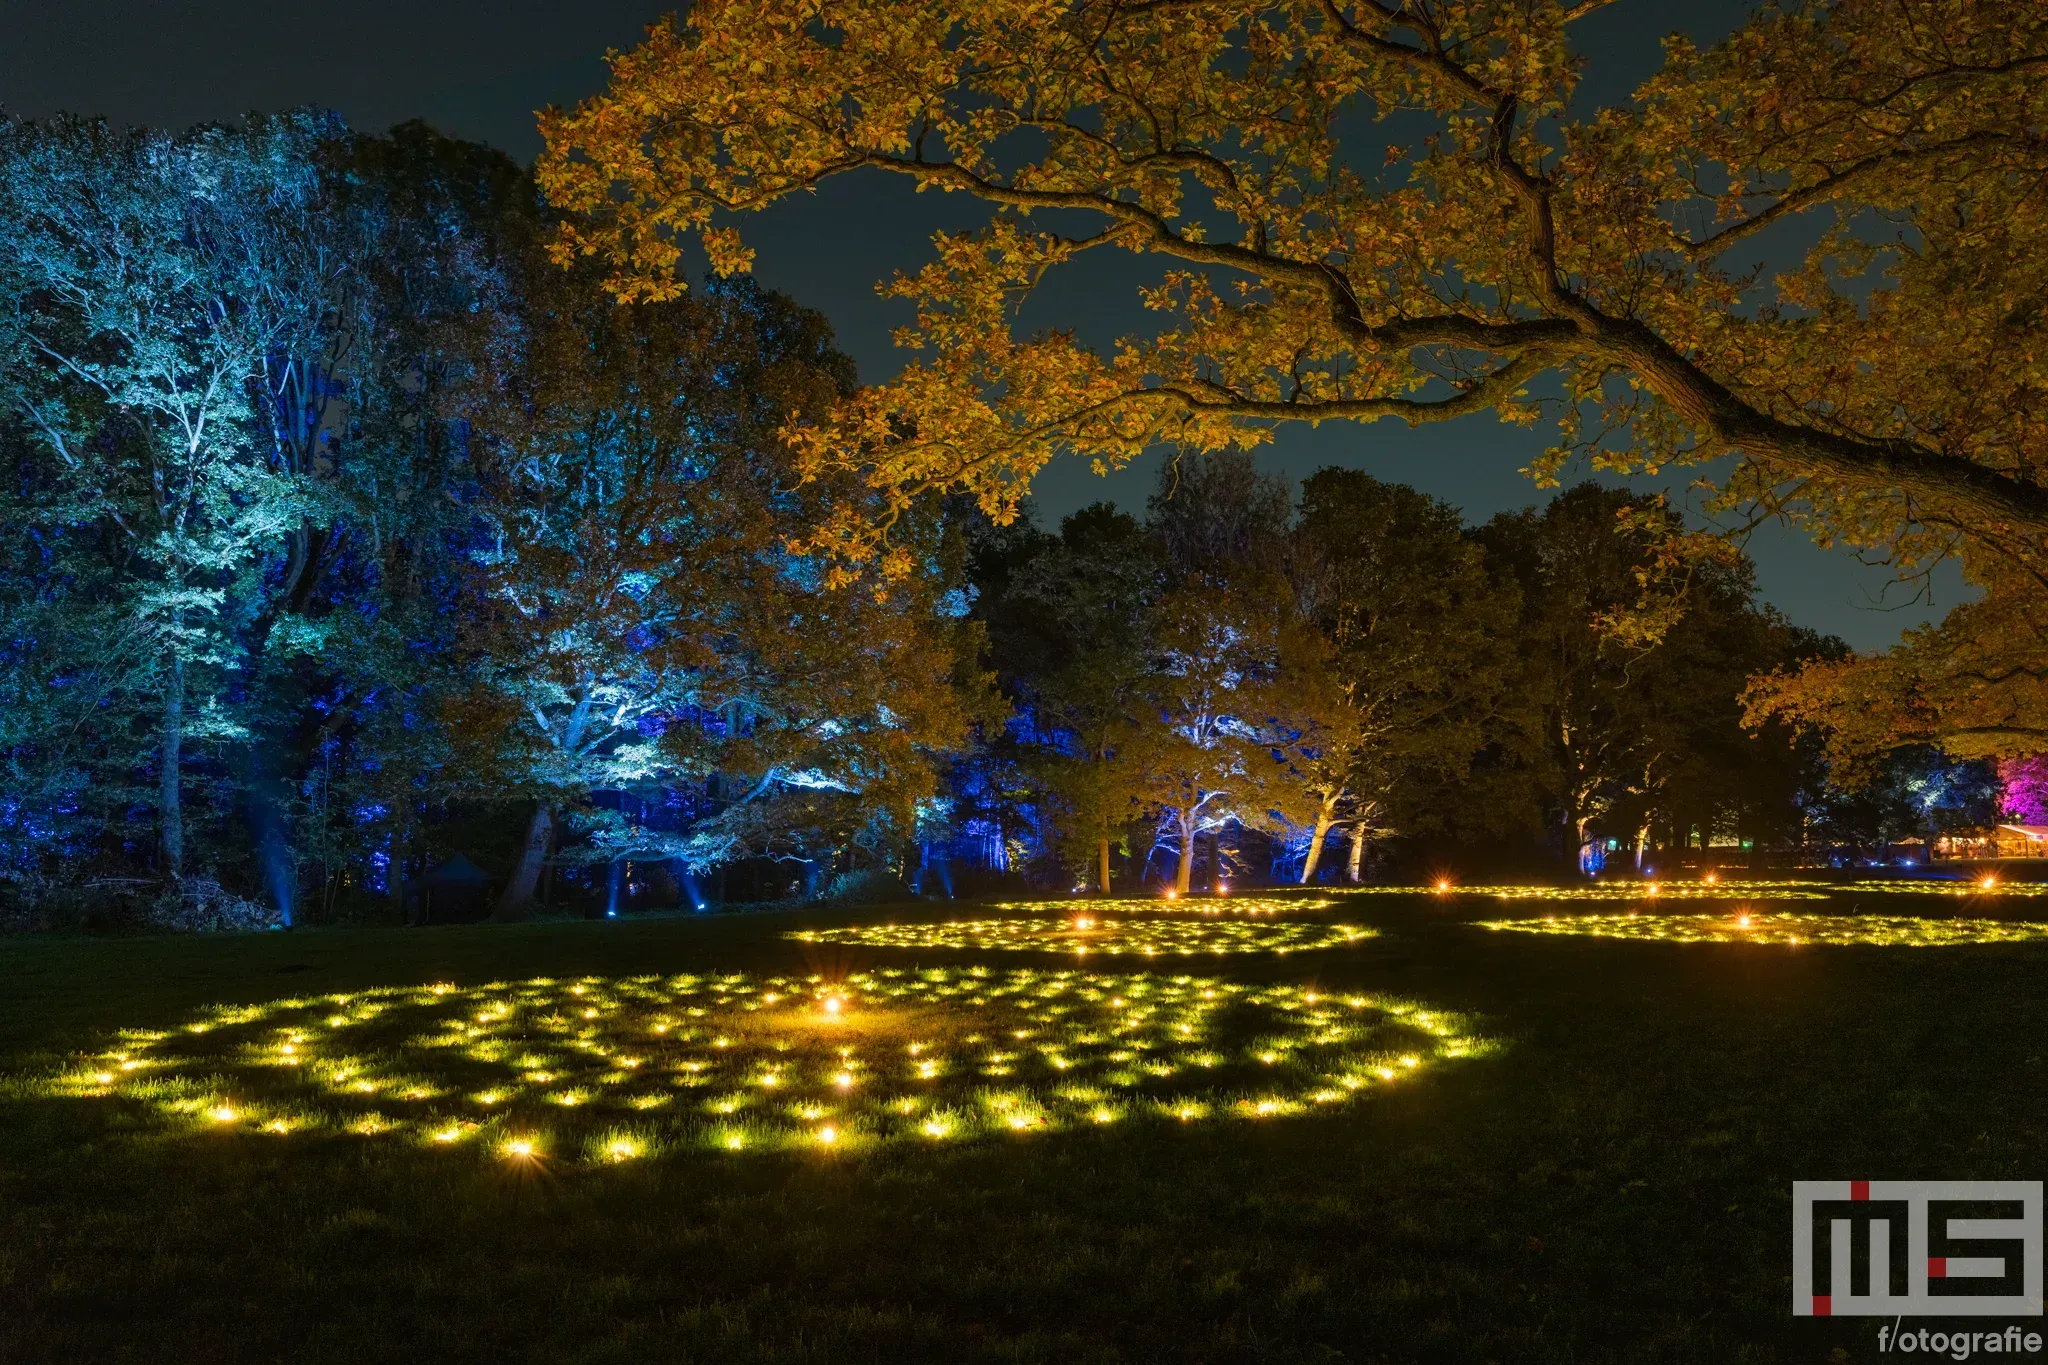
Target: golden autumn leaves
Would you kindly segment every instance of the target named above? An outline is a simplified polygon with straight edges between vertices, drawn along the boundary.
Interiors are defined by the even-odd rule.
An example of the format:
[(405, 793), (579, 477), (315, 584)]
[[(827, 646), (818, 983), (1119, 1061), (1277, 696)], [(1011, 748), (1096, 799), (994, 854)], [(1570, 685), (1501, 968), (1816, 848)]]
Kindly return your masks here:
[[(1112, 469), (1155, 443), (1207, 451), (1256, 445), (1281, 421), (1440, 419), (1488, 409), (1513, 422), (1556, 419), (1560, 440), (1534, 472), (1548, 478), (1574, 457), (1624, 474), (1737, 455), (1712, 496), (1917, 567), (1959, 552), (1973, 574), (2030, 592), (2048, 556), (2048, 491), (2031, 473), (2048, 444), (2048, 263), (2047, 147), (2023, 131), (2048, 116), (2048, 21), (2038, 8), (1943, 0), (1912, 26), (1866, 0), (1761, 14), (1710, 51), (1678, 42), (1631, 103), (1572, 118), (1567, 106), (1582, 66), (1572, 23), (1597, 6), (1221, 0), (1212, 3), (998, 0), (709, 0), (614, 58), (608, 93), (543, 119), (542, 187), (567, 215), (556, 252), (602, 258), (621, 299), (660, 298), (681, 288), (682, 239), (694, 236), (717, 273), (751, 266), (735, 219), (851, 170), (884, 170), (988, 205), (984, 227), (935, 238), (933, 258), (882, 287), (916, 308), (903, 372), (784, 432), (805, 474), (857, 480), (874, 498), (833, 509), (798, 549), (904, 570), (887, 530), (920, 497), (962, 490), (1005, 520), (1048, 459), (1070, 453)], [(1162, 258), (1140, 296), (1159, 324), (1103, 349), (1017, 324), (1022, 304), (1047, 276), (1104, 247)], [(1772, 225), (1802, 215), (1820, 231), (1780, 250), (1795, 266), (1768, 276), (1756, 264)], [(1362, 120), (1394, 116), (1402, 133), (1385, 158), (1363, 154)], [(2048, 733), (2032, 714), (1996, 724)]]
[[(1112, 465), (1159, 439), (1206, 449), (1261, 440), (1261, 422), (1398, 415), (1420, 421), (1485, 407), (1527, 421), (1530, 379), (1551, 370), (1566, 380), (1565, 449), (1588, 433), (1588, 410), (1629, 427), (1628, 450), (1604, 457), (1629, 468), (1740, 445), (1755, 459), (1837, 481), (1886, 459), (1887, 420), (1845, 432), (1802, 416), (1801, 379), (1829, 366), (1782, 317), (1758, 316), (1746, 265), (1724, 270), (1717, 258), (1759, 224), (1870, 192), (1906, 212), (1950, 182), (2014, 171), (2015, 144), (1984, 122), (2041, 55), (2040, 25), (1989, 24), (1986, 5), (1951, 0), (1944, 32), (1966, 49), (1941, 58), (1859, 6), (1759, 21), (1707, 54), (1678, 45), (1639, 109), (1557, 124), (1579, 71), (1569, 24), (1591, 7), (1451, 5), (1410, 12), (1367, 3), (1059, 3), (705, 3), (614, 58), (608, 94), (544, 118), (543, 188), (569, 215), (557, 251), (604, 257), (621, 298), (660, 298), (680, 288), (680, 238), (695, 234), (715, 272), (747, 270), (752, 256), (730, 220), (849, 170), (880, 169), (983, 200), (996, 214), (985, 229), (937, 238), (937, 259), (884, 288), (917, 304), (916, 361), (801, 439), (808, 462), (860, 467), (896, 510), (923, 490), (965, 487), (1000, 514), (1050, 455), (1068, 449)], [(1144, 300), (1170, 320), (1099, 354), (1060, 332), (1013, 336), (1017, 305), (1050, 270), (1109, 246), (1169, 257), (1169, 274)], [(1432, 123), (1370, 169), (1347, 143), (1347, 118), (1423, 113)], [(1932, 474), (1924, 451), (1891, 451), (1891, 473)], [(1825, 515), (1853, 492), (1815, 486), (1800, 490)], [(820, 538), (855, 550), (871, 539), (849, 524)], [(1897, 480), (1872, 488), (1897, 521)], [(1987, 507), (2017, 496), (1988, 484), (1974, 491)]]

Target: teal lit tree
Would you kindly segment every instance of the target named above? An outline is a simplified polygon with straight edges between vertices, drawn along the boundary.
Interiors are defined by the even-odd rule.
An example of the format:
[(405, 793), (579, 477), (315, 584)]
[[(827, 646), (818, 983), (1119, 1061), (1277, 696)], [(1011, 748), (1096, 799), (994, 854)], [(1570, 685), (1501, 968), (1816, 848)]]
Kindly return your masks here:
[[(479, 610), (463, 647), (469, 685), (449, 710), (477, 772), (529, 805), (524, 834), (497, 909), (503, 918), (525, 914), (552, 849), (569, 832), (581, 836), (576, 858), (604, 863), (637, 854), (706, 867), (741, 856), (831, 856), (875, 816), (908, 839), (916, 802), (936, 791), (928, 757), (965, 739), (952, 691), (954, 668), (932, 594), (939, 560), (887, 583), (826, 588), (809, 562), (786, 548), (829, 490), (797, 487), (781, 460), (780, 425), (838, 399), (852, 375), (820, 318), (742, 282), (665, 304), (621, 306), (584, 273), (535, 264), (514, 324), (492, 338), (472, 409), (489, 468), (468, 580)], [(593, 794), (689, 784), (711, 809), (688, 829), (654, 832)]]
[(103, 538), (112, 569), (103, 592), (122, 616), (140, 676), (125, 692), (155, 698), (158, 839), (164, 873), (177, 879), (187, 861), (184, 770), (190, 744), (241, 739), (242, 722), (222, 683), (238, 661), (232, 614), (272, 544), (307, 517), (318, 497), (299, 471), (276, 461), (263, 400), (271, 355), (304, 349), (305, 300), (291, 288), (323, 270), (315, 240), (323, 202), (316, 150), (329, 131), (311, 116), (290, 116), (174, 137), (67, 119), (0, 126), (0, 290), (12, 319), (3, 384), (8, 406), (56, 464), (48, 512), (68, 532)]

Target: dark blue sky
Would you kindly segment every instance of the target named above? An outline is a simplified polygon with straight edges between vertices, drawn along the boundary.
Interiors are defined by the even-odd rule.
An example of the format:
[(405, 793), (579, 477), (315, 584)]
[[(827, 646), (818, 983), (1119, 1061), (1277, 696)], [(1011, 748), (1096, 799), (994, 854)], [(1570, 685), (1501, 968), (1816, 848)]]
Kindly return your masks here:
[[(570, 103), (603, 87), (605, 48), (630, 46), (663, 6), (623, 0), (373, 0), (301, 7), (260, 0), (0, 0), (0, 104), (30, 118), (63, 109), (127, 122), (174, 126), (301, 104), (329, 105), (359, 127), (377, 129), (414, 117), (529, 159), (539, 149), (531, 113), (547, 103)], [(922, 258), (930, 231), (974, 222), (975, 206), (959, 197), (914, 194), (906, 185), (878, 173), (839, 181), (748, 223), (761, 281), (827, 313), (867, 381), (888, 377), (901, 361), (888, 336), (908, 313), (874, 298), (873, 283)], [(1447, 499), (1475, 520), (1546, 497), (1518, 472), (1545, 444), (1545, 433), (1513, 429), (1482, 416), (1412, 430), (1397, 422), (1284, 429), (1260, 455), (1262, 465), (1296, 479), (1328, 464), (1359, 467)], [(1821, 552), (1796, 532), (1771, 526), (1751, 539), (1764, 596), (1799, 621), (1868, 648), (1890, 644), (1902, 629), (1947, 609), (1959, 585), (1945, 575), (1935, 607), (1876, 608), (1889, 576), (1840, 552)], [(1710, 42), (1742, 20), (1745, 0), (1620, 0), (1576, 29), (1590, 60), (1581, 101), (1615, 103), (1657, 66), (1661, 37), (1675, 27)], [(1119, 253), (1076, 269), (1033, 302), (1034, 320), (1074, 327), (1088, 340), (1106, 340), (1138, 319), (1132, 286), (1142, 265)], [(1036, 490), (1047, 521), (1099, 497), (1140, 506), (1157, 472), (1154, 458), (1104, 480), (1080, 466), (1048, 468)], [(1653, 484), (1684, 502), (1686, 474), (1676, 471)]]

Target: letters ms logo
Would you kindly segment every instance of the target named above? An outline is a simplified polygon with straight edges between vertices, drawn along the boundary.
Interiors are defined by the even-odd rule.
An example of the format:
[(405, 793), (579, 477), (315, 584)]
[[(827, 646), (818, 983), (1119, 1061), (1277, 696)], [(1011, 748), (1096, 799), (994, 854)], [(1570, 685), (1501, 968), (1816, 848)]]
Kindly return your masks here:
[(2042, 1314), (2043, 1186), (2041, 1181), (1798, 1181), (1793, 1194), (1793, 1311), (1796, 1316), (2013, 1316)]

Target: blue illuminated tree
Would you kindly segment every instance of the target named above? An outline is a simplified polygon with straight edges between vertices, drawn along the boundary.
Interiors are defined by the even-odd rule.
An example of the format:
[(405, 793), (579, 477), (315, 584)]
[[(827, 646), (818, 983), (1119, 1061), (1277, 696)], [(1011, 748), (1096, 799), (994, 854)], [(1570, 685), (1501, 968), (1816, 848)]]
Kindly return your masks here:
[(1151, 728), (1149, 635), (1154, 612), (1167, 581), (1166, 558), (1158, 542), (1132, 517), (1098, 503), (1063, 520), (1057, 541), (1049, 541), (1007, 578), (1001, 647), (1013, 659), (1011, 686), (1028, 707), (1032, 732), (1044, 740), (1031, 746), (1023, 768), (1043, 790), (1065, 865), (1089, 869), (1099, 894), (1111, 894), (1111, 845), (1125, 840), (1127, 828), (1147, 814), (1142, 757)]
[[(936, 792), (933, 755), (964, 740), (954, 659), (936, 603), (939, 562), (931, 553), (905, 558), (923, 567), (898, 579), (824, 588), (814, 565), (786, 549), (836, 489), (797, 486), (782, 455), (781, 426), (822, 409), (851, 387), (851, 369), (819, 317), (743, 282), (666, 304), (622, 306), (598, 288), (594, 273), (540, 265), (526, 273), (514, 322), (489, 340), (480, 388), (467, 399), (485, 472), (467, 578), (476, 608), (462, 644), (468, 685), (449, 710), (473, 772), (496, 785), (483, 796), (529, 803), (520, 849), (498, 905), (500, 917), (524, 915), (553, 846), (566, 835), (581, 836), (570, 859), (675, 858), (696, 869), (742, 857), (845, 848), (878, 817), (907, 839), (915, 802)], [(678, 830), (651, 830), (594, 793), (693, 785), (708, 806), (703, 819)], [(916, 545), (916, 517), (905, 523), (905, 551)]]
[[(459, 426), (442, 409), (491, 296), (504, 293), (504, 224), (534, 218), (530, 182), (506, 158), (407, 127), (384, 139), (356, 137), (331, 116), (300, 111), (176, 136), (68, 119), (5, 125), (0, 192), (0, 287), (11, 328), (0, 340), (0, 387), (9, 415), (51, 460), (29, 511), (34, 524), (94, 547), (104, 567), (92, 602), (115, 616), (134, 665), (101, 708), (147, 707), (153, 755), (124, 754), (130, 768), (153, 766), (162, 871), (175, 880), (185, 865), (189, 765), (202, 762), (213, 863), (247, 842), (277, 907), (290, 919), (302, 840), (329, 847), (333, 778), (392, 780), (423, 747), (416, 740), (365, 766), (357, 739), (373, 703), (390, 707), (423, 686), (420, 624), (446, 619), (442, 560), (468, 526), (459, 508), (467, 458)], [(133, 739), (134, 725), (103, 713), (102, 732)], [(223, 822), (239, 810), (249, 818), (239, 835)]]
[(0, 292), (12, 320), (0, 383), (8, 406), (57, 462), (66, 496), (56, 513), (69, 528), (104, 527), (117, 573), (111, 592), (143, 647), (157, 701), (157, 805), (163, 869), (179, 877), (186, 853), (182, 770), (190, 743), (239, 738), (242, 727), (221, 680), (237, 660), (231, 613), (270, 544), (318, 499), (302, 472), (275, 461), (262, 401), (273, 353), (303, 350), (308, 301), (294, 287), (333, 284), (317, 245), (324, 202), (316, 148), (331, 130), (317, 117), (294, 115), (174, 137), (70, 119), (0, 125)]

